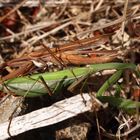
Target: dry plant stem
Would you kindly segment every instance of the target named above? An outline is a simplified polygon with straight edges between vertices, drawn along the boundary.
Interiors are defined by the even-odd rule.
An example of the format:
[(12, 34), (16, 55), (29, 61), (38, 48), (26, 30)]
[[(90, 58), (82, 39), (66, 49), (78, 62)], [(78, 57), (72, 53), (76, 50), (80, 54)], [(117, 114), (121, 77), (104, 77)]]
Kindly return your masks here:
[(82, 64), (88, 64), (101, 63), (110, 62), (114, 59), (115, 59), (117, 55), (116, 54), (113, 56), (107, 56), (93, 57), (86, 57), (75, 55), (68, 54), (66, 53), (61, 53), (63, 54), (58, 54), (57, 57), (63, 59), (61, 60), (67, 64), (77, 64), (75, 65)]
[(104, 1), (105, 0), (99, 0), (99, 1), (95, 9), (95, 11), (99, 10), (101, 6)]
[(128, 4), (129, 0), (125, 0), (125, 2), (123, 14), (124, 22), (123, 20), (121, 29), (122, 33), (122, 47), (124, 42), (124, 40), (123, 42), (124, 38), (124, 32), (126, 20), (127, 12)]
[(9, 79), (13, 78), (24, 75), (24, 74), (29, 72), (29, 70), (33, 67), (33, 63), (30, 61), (26, 63), (18, 69), (7, 75), (2, 78), (0, 82), (1, 83)]
[(99, 30), (112, 26), (123, 22), (125, 18), (123, 16), (121, 17), (120, 18), (109, 23), (105, 24), (101, 26), (95, 27), (89, 30), (87, 30), (77, 34), (76, 36), (79, 36), (84, 34), (93, 32), (97, 30)]
[(26, 2), (29, 0), (23, 0), (22, 2), (16, 5), (14, 9), (13, 9), (4, 16), (0, 18), (0, 22), (1, 22), (9, 16), (18, 9)]
[(98, 132), (98, 136), (99, 140), (103, 140), (101, 138), (100, 126), (97, 113), (95, 112), (96, 119), (96, 123)]
[(119, 52), (116, 50), (96, 50), (98, 51), (94, 50), (96, 51), (92, 50), (75, 50), (73, 51), (68, 51), (65, 53), (74, 54), (72, 55), (76, 54), (74, 55), (79, 54), (79, 55), (86, 54), (84, 55), (88, 54), (92, 55), (91, 54), (96, 56), (97, 55), (113, 55)]
[[(102, 128), (101, 127), (102, 130), (102, 134), (101, 132), (102, 135), (112, 139), (115, 139), (120, 137), (121, 138), (126, 137), (138, 130), (140, 130), (140, 123), (138, 124), (134, 127), (132, 128), (128, 131), (122, 134), (118, 135), (114, 135), (110, 133), (108, 133)], [(135, 139), (137, 137), (136, 135)]]

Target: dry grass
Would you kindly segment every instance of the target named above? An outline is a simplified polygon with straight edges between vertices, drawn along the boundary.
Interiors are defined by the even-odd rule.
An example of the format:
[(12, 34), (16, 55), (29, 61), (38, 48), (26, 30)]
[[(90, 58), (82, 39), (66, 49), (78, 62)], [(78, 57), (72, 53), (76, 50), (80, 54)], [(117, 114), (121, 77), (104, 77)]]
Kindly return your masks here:
[[(15, 1), (11, 3), (4, 1), (0, 2), (0, 45), (0, 75), (3, 81), (9, 79), (19, 76), (40, 72), (49, 71), (53, 71), (66, 68), (71, 67), (94, 63), (117, 62), (130, 62), (139, 66), (140, 58), (140, 51), (139, 47), (140, 43), (140, 5), (139, 0), (76, 0), (78, 1), (70, 0), (63, 0), (59, 1), (55, 0), (39, 1), (35, 0), (31, 1), (23, 0), (20, 4)], [(99, 125), (92, 125), (88, 140), (89, 139), (128, 139), (135, 140), (140, 138), (138, 131), (140, 129), (139, 124), (139, 109), (137, 109), (136, 115), (129, 115), (122, 111), (109, 108), (111, 110), (98, 111), (92, 122), (92, 117), (90, 117), (90, 126), (93, 122)], [(120, 92), (124, 97), (139, 101), (139, 99), (132, 95), (137, 91), (134, 89), (139, 89), (140, 81), (136, 76), (129, 71), (126, 70), (123, 77), (125, 88)], [(102, 79), (105, 79), (103, 74), (101, 74), (100, 78), (95, 85)], [(93, 136), (95, 128), (97, 133)]]

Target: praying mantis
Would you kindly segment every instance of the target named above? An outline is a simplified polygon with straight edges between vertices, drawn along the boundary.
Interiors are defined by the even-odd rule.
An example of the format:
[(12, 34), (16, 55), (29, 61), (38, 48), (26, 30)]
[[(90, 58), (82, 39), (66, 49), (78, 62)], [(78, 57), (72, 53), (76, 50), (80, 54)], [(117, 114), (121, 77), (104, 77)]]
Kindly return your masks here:
[[(27, 91), (29, 93), (25, 96), (27, 97), (31, 97), (40, 96), (46, 94), (47, 94), (46, 87), (41, 83), (43, 82), (39, 80), (41, 76), (49, 87), (52, 92), (55, 93), (58, 89), (66, 87), (75, 81), (79, 78), (85, 75), (90, 72), (96, 73), (96, 72), (108, 69), (124, 70), (125, 69), (133, 69), (133, 71), (136, 67), (136, 65), (127, 63), (107, 63), (103, 64), (96, 64), (90, 65), (87, 67), (77, 67), (70, 70), (68, 69), (55, 72), (48, 72), (40, 74), (35, 74), (31, 76), (25, 76), (11, 79), (4, 82), (0, 84), (0, 90), (4, 92), (12, 91), (15, 95), (19, 95), (24, 96), (24, 95)], [(120, 76), (116, 78), (119, 79)], [(31, 85), (35, 84), (34, 85), (34, 86)], [(120, 73), (119, 75), (121, 75)]]
[[(115, 107), (120, 108), (128, 112), (129, 113), (133, 113), (137, 110), (135, 109), (140, 107), (140, 102), (134, 101), (130, 99), (125, 99), (121, 97), (109, 96), (104, 96), (105, 91), (112, 85), (116, 83), (120, 78), (122, 74), (125, 69), (130, 69), (135, 72), (136, 72), (136, 65), (131, 63), (106, 63), (102, 64), (96, 64), (90, 65), (87, 67), (77, 67), (70, 70), (70, 69), (63, 70), (55, 72), (48, 72), (40, 74), (35, 74), (30, 76), (26, 76), (15, 78), (5, 81), (2, 83), (0, 83), (0, 91), (7, 93), (11, 92), (17, 95), (25, 97), (35, 97), (44, 95), (48, 95), (47, 94), (52, 96), (61, 92), (61, 89), (66, 88), (70, 85), (75, 82), (79, 82), (78, 80), (83, 77), (87, 75), (90, 73), (92, 74), (100, 71), (112, 69), (115, 69), (116, 71), (102, 86), (97, 93), (96, 96), (99, 100), (103, 102), (107, 102), (111, 105)], [(140, 76), (140, 72), (138, 72), (139, 77)], [(40, 80), (40, 77), (42, 79), (44, 80)], [(44, 82), (46, 83), (41, 83)]]

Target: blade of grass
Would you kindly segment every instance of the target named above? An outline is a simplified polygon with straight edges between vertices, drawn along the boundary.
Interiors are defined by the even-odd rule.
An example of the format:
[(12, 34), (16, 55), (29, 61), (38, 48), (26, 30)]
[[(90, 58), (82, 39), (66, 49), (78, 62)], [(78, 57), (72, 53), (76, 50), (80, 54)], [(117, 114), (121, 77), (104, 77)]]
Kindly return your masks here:
[(117, 82), (120, 77), (121, 77), (123, 70), (119, 70), (116, 72), (107, 80), (106, 81), (98, 91), (96, 96), (99, 97), (99, 96), (103, 96), (103, 95), (108, 88), (112, 85)]
[(129, 100), (131, 99), (125, 99), (120, 97), (106, 96), (101, 96), (97, 98), (100, 100), (100, 101), (105, 103), (105, 102), (109, 103), (110, 106), (115, 107), (119, 109), (121, 109), (127, 112), (127, 113), (131, 113), (131, 114), (136, 112), (136, 109), (137, 107), (140, 108), (140, 102)]

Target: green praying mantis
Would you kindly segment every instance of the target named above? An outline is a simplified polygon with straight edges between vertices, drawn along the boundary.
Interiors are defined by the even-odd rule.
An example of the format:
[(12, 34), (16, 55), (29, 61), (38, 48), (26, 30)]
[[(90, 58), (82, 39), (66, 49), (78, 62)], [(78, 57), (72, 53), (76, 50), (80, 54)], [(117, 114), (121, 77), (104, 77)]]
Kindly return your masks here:
[[(109, 101), (108, 97), (106, 97), (104, 96), (104, 92), (108, 89), (110, 85), (115, 84), (120, 78), (122, 74), (125, 69), (130, 69), (134, 71), (136, 70), (136, 66), (135, 64), (127, 63), (105, 63), (103, 64), (96, 64), (90, 65), (87, 67), (80, 67), (72, 68), (71, 70), (69, 69), (53, 72), (48, 72), (39, 74), (35, 74), (30, 76), (26, 76), (15, 78), (8, 80), (1, 84), (0, 85), (0, 91), (4, 92), (6, 93), (10, 91), (16, 95), (25, 96), (26, 94), (26, 97), (32, 97), (41, 96), (47, 94), (49, 94), (49, 91), (50, 90), (53, 94), (58, 93), (62, 88), (66, 88), (78, 79), (84, 76), (88, 73), (95, 73), (104, 70), (112, 69), (116, 69), (116, 71), (103, 85), (99, 90), (96, 95), (99, 99), (105, 102), (105, 98)], [(129, 105), (129, 108), (134, 108), (137, 106), (133, 103), (135, 103), (135, 101), (131, 101), (127, 99), (125, 100), (120, 100), (120, 98), (119, 97), (119, 102), (121, 107), (123, 107), (121, 103), (125, 101), (125, 108), (128, 101)], [(40, 79), (41, 76), (43, 80), (46, 84), (48, 86), (49, 90), (46, 91), (46, 87), (42, 82)], [(110, 100), (110, 101), (114, 101), (112, 96)], [(140, 106), (140, 103), (136, 104)], [(113, 98), (115, 99), (117, 99), (117, 98)]]
[(27, 97), (31, 97), (40, 96), (46, 94), (47, 94), (46, 88), (39, 79), (42, 77), (51, 90), (54, 92), (61, 86), (62, 87), (64, 87), (72, 83), (77, 79), (83, 76), (92, 71), (94, 73), (104, 70), (109, 69), (123, 70), (127, 68), (134, 69), (137, 67), (133, 64), (114, 63), (107, 63), (105, 64), (96, 64), (90, 65), (87, 67), (79, 67), (71, 69), (72, 70), (68, 69), (64, 70), (55, 72), (48, 72), (39, 74), (35, 74), (31, 76), (27, 76), (21, 77), (16, 78), (5, 81), (4, 83), (0, 85), (0, 90), (6, 92), (7, 92), (7, 90), (11, 91), (17, 95), (19, 95), (24, 96), (24, 95), (27, 91), (28, 93), (26, 96)]

